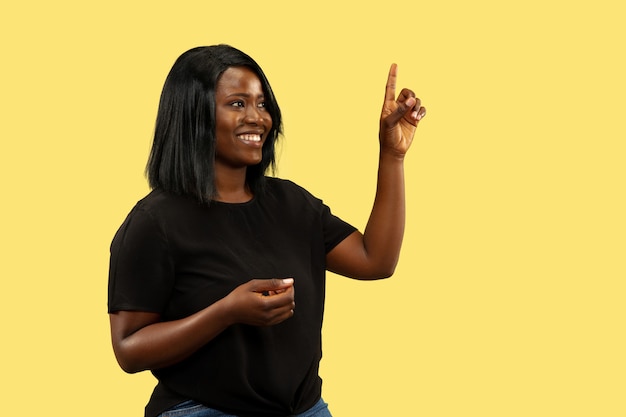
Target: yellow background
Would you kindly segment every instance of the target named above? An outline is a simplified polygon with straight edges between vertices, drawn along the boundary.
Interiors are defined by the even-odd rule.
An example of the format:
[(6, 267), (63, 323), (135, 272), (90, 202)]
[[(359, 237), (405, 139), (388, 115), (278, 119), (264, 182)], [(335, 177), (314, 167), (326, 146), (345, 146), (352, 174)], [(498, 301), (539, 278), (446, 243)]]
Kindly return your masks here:
[(619, 1), (412, 1), (220, 2), (55, 1), (5, 2), (0, 7), (1, 263), (2, 293), (0, 306), (2, 415), (140, 416), (154, 383), (150, 374), (126, 375), (117, 366), (110, 347), (106, 301), (109, 241), (131, 207), (148, 190), (143, 174), (163, 80), (177, 56), (193, 46), (225, 42), (250, 53), (265, 69), (284, 112), (286, 136), (280, 157), (279, 176), (291, 178), (325, 200), (339, 216), (363, 228), (372, 202), (377, 158), (377, 121), (389, 63), (399, 63), (399, 85), (413, 88), (429, 108), (407, 160), (408, 220), (401, 264), (392, 280), (365, 284), (329, 275), (323, 358), (324, 396), (336, 416), (626, 416), (625, 269), (626, 85), (624, 5)]

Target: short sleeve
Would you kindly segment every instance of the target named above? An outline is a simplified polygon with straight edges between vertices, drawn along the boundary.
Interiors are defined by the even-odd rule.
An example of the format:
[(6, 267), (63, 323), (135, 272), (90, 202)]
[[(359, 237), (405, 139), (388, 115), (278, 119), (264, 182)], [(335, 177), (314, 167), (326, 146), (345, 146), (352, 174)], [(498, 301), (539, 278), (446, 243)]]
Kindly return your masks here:
[(357, 229), (333, 214), (328, 206), (322, 203), (322, 223), (324, 231), (324, 241), (326, 253), (328, 253), (342, 241)]
[(315, 215), (317, 223), (322, 229), (324, 249), (326, 254), (328, 253), (342, 241), (347, 237), (357, 230), (356, 228), (332, 213), (330, 207), (326, 205), (323, 201), (312, 194), (304, 188), (296, 184), (289, 180), (277, 179), (272, 180), (275, 185), (280, 185), (285, 191), (285, 198), (289, 201), (295, 199), (299, 203), (293, 203), (297, 212), (300, 203), (304, 202), (305, 206), (310, 208)]
[(108, 295), (108, 309), (109, 313), (122, 310), (139, 311), (162, 313), (166, 308), (175, 281), (174, 264), (163, 228), (150, 212), (136, 205), (117, 232), (111, 244)]

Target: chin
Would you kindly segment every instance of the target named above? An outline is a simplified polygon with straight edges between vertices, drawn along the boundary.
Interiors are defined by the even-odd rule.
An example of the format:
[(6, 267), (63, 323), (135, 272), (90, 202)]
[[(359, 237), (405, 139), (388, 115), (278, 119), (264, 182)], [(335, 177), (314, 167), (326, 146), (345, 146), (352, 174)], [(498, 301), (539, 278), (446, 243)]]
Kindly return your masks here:
[(262, 155), (257, 156), (259, 157), (251, 157), (248, 162), (248, 165), (251, 166), (260, 164), (262, 161)]

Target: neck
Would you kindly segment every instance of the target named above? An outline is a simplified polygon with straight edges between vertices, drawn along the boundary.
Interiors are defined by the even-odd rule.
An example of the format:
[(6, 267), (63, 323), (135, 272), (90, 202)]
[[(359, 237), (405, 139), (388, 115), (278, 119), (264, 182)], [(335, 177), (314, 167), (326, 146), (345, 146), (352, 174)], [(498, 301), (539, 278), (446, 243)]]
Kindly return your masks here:
[(225, 172), (216, 172), (215, 179), (215, 183), (217, 194), (215, 200), (230, 203), (240, 203), (249, 201), (252, 199), (253, 195), (246, 182), (246, 168), (233, 171)]

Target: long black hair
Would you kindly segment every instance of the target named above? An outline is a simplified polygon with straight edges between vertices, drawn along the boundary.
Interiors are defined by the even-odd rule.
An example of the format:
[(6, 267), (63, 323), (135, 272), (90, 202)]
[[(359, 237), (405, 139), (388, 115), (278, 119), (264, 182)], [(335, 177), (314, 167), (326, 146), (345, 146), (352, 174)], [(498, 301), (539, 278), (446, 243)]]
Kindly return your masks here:
[(215, 45), (190, 49), (181, 55), (175, 62), (166, 79), (161, 96), (157, 116), (154, 138), (146, 170), (149, 185), (153, 188), (160, 188), (172, 193), (192, 196), (204, 203), (209, 203), (215, 196), (214, 168), (216, 143), (215, 130), (215, 92), (218, 80), (224, 71), (231, 67), (246, 67), (253, 71), (258, 77), (262, 85), (267, 110), (272, 120), (272, 127), (265, 141), (262, 151), (262, 160), (259, 164), (248, 167), (246, 181), (252, 192), (256, 194), (263, 192), (266, 170), (275, 168), (275, 144), (282, 132), (281, 112), (269, 83), (262, 69), (251, 57), (239, 50), (228, 45)]

